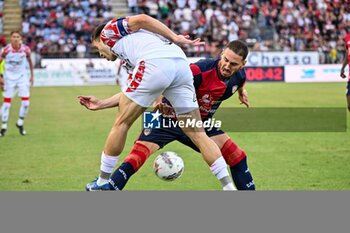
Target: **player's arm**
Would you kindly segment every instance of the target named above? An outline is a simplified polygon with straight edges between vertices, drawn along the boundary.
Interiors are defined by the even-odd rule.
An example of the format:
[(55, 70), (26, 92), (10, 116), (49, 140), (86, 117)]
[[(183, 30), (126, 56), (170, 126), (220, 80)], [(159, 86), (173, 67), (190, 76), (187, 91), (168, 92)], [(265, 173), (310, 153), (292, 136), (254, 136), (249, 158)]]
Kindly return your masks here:
[(29, 55), (27, 58), (29, 64), (30, 72), (30, 81), (32, 87), (34, 83), (34, 69), (31, 57)]
[(154, 107), (153, 111), (158, 111), (164, 115), (165, 116), (171, 116), (175, 115), (175, 112), (173, 107), (164, 101), (163, 100), (164, 96), (162, 95), (161, 95), (154, 101), (153, 106)]
[(78, 96), (79, 101), (81, 105), (85, 106), (87, 109), (95, 111), (98, 110), (106, 109), (115, 107), (119, 106), (119, 104), (121, 93), (118, 93), (106, 99), (99, 99), (94, 96)]
[(344, 58), (341, 70), (340, 75), (342, 78), (346, 78), (345, 72), (345, 68), (348, 63), (348, 51), (349, 53), (347, 46), (345, 48), (345, 58)]
[(6, 54), (5, 55), (5, 50), (3, 47), (0, 52), (0, 64), (4, 61)]
[(31, 57), (31, 52), (29, 48), (27, 48), (26, 53), (27, 54), (26, 57), (29, 65), (30, 71), (30, 83), (32, 87), (34, 83), (34, 68), (33, 63)]
[(246, 89), (245, 90), (243, 86), (239, 88), (238, 91), (239, 96), (240, 104), (244, 104), (245, 106), (249, 108), (250, 104), (249, 105), (248, 93)]
[(128, 29), (133, 32), (135, 32), (141, 29), (145, 29), (146, 30), (160, 35), (164, 37), (170, 41), (175, 43), (176, 44), (203, 45), (204, 43), (205, 42), (200, 42), (200, 38), (194, 39), (196, 40), (190, 40), (188, 36), (178, 35), (168, 28), (166, 25), (159, 21), (149, 16), (144, 14), (140, 14), (140, 15), (131, 16), (127, 18), (128, 20)]
[(160, 104), (162, 103), (163, 95), (160, 95), (153, 103), (153, 108), (154, 106), (155, 110), (159, 109)]

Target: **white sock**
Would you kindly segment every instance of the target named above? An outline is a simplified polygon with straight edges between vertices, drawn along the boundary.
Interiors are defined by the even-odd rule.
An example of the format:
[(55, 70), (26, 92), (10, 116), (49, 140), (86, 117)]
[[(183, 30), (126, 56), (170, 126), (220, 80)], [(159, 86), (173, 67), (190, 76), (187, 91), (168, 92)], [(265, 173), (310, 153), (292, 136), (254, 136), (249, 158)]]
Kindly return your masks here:
[(17, 125), (22, 126), (24, 122), (24, 119), (19, 118), (17, 122)]
[(101, 185), (108, 182), (110, 174), (111, 174), (114, 168), (117, 164), (118, 162), (119, 156), (114, 156), (106, 155), (103, 151), (101, 157), (100, 175), (97, 181), (97, 185)]
[(11, 103), (4, 102), (1, 109), (2, 115), (2, 122), (7, 122), (8, 120), (10, 111)]
[[(29, 108), (29, 104), (30, 104), (29, 100), (22, 100), (21, 102), (21, 106), (19, 112), (19, 117), (23, 119), (25, 118), (28, 112)], [(22, 124), (18, 124), (21, 125), (23, 125), (23, 121), (22, 120)]]
[(227, 167), (227, 165), (223, 157), (221, 155), (210, 167), (210, 168), (212, 172), (222, 184), (223, 188), (223, 190), (236, 190), (230, 177), (229, 174)]
[(229, 183), (223, 187), (223, 190), (226, 191), (237, 191), (237, 188), (232, 184), (234, 183)]

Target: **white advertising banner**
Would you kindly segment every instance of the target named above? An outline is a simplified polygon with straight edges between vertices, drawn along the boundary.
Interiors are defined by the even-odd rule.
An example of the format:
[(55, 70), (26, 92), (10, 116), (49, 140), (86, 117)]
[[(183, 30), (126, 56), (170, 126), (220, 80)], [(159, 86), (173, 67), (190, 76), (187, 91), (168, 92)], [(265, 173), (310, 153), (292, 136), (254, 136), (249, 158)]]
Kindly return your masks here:
[[(115, 85), (116, 83), (117, 74), (120, 63), (120, 60), (113, 62), (109, 62), (103, 59), (43, 59), (42, 62), (43, 69), (35, 69), (35, 86), (63, 86), (86, 85)], [(125, 73), (123, 69), (120, 71), (120, 75)]]
[[(118, 60), (111, 62), (101, 58), (95, 58), (93, 59), (42, 59), (41, 65), (45, 68), (41, 69), (35, 69), (35, 86), (63, 86), (86, 85), (115, 85), (117, 80), (120, 85), (125, 85), (128, 75), (123, 67), (119, 71), (120, 60)], [(191, 64), (202, 58), (199, 57), (187, 58)]]
[(319, 64), (319, 54), (316, 52), (258, 52), (252, 51), (248, 54), (247, 61), (247, 66), (274, 66), (295, 65), (304, 65)]
[(83, 85), (84, 83), (83, 79), (81, 79), (77, 76), (73, 70), (59, 70), (61, 69), (53, 70), (39, 69), (35, 69), (34, 72), (34, 86), (66, 86)]
[(105, 68), (117, 69), (120, 63), (120, 61), (118, 60), (114, 62), (108, 61), (104, 59), (100, 58), (86, 59), (73, 58), (75, 59), (42, 59), (41, 64), (46, 69), (50, 70), (51, 69), (57, 70), (58, 69), (65, 69), (82, 70), (93, 67), (98, 69)]
[[(330, 64), (328, 65), (311, 65), (299, 66), (293, 65), (285, 66), (285, 82), (345, 82), (349, 79), (342, 79), (340, 76), (341, 64)], [(349, 71), (347, 67), (345, 74), (349, 74)]]

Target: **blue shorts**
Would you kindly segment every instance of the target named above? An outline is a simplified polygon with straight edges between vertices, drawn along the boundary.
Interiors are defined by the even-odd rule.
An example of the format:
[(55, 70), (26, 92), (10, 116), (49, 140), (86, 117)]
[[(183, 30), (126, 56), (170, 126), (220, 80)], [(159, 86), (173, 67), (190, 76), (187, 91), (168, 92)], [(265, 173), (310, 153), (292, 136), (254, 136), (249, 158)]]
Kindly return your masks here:
[[(168, 144), (173, 141), (178, 141), (187, 146), (198, 152), (199, 152), (199, 150), (186, 134), (178, 127), (170, 126), (166, 128), (148, 129), (143, 129), (139, 136), (138, 140), (141, 141), (151, 142), (156, 144), (161, 148), (162, 148)], [(205, 129), (206, 133), (209, 137), (212, 137), (218, 135), (224, 134), (225, 133), (221, 130), (217, 128), (213, 127), (212, 129)]]
[(350, 81), (348, 81), (346, 95), (349, 96), (350, 94)]

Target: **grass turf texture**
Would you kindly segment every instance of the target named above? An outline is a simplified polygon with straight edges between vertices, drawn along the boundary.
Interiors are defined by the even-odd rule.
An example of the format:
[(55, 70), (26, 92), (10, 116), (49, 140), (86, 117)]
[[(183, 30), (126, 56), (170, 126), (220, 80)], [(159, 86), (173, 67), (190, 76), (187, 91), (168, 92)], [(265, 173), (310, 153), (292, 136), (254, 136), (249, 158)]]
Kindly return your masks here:
[[(116, 109), (93, 112), (81, 107), (76, 99), (76, 95), (94, 95), (101, 98), (112, 96), (119, 89), (114, 86), (89, 86), (85, 87), (65, 87), (33, 88), (30, 109), (25, 125), (28, 135), (24, 137), (20, 136), (15, 126), (20, 103), (18, 97), (13, 100), (7, 134), (4, 138), (0, 138), (0, 191), (83, 191), (85, 185), (98, 174), (101, 153), (107, 135), (116, 115)], [(235, 142), (247, 152), (249, 166), (258, 190), (350, 190), (350, 136), (348, 128), (346, 133), (255, 133), (251, 132), (229, 133)], [(279, 83), (248, 83), (247, 88), (252, 106), (260, 107), (346, 107), (344, 83), (293, 84)], [(153, 174), (153, 161), (157, 154), (152, 155), (143, 167), (130, 180), (124, 190), (221, 190), (220, 185), (198, 153), (177, 143), (172, 143), (162, 150), (176, 151), (185, 161), (185, 171), (181, 178), (173, 182), (163, 182)], [(139, 119), (130, 131), (124, 151), (121, 156), (121, 161), (129, 151), (141, 128), (141, 123)], [(237, 96), (230, 99), (221, 106), (230, 107), (239, 107)], [(347, 126), (350, 118), (348, 113)]]

